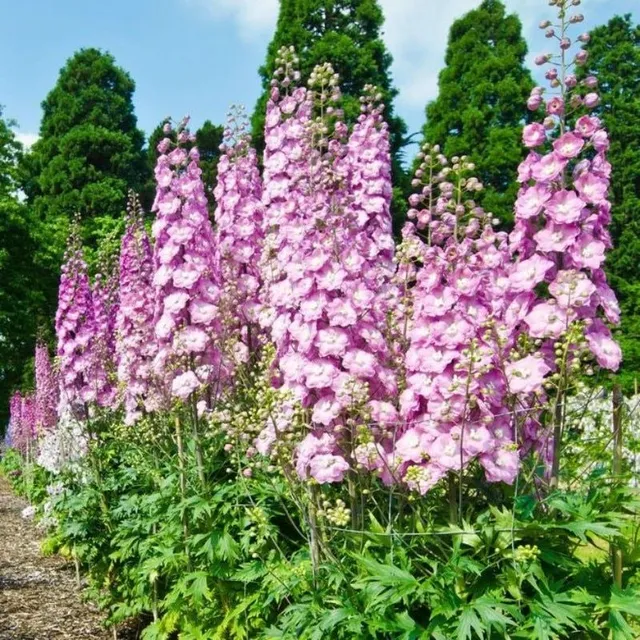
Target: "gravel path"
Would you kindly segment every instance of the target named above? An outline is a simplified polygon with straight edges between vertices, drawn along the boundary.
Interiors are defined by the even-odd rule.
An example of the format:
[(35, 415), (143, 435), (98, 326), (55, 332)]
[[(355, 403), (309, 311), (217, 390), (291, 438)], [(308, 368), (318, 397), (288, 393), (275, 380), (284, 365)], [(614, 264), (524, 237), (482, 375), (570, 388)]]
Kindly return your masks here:
[(81, 593), (77, 587), (73, 565), (59, 557), (43, 557), (40, 552), (40, 536), (33, 523), (22, 519), (21, 512), (27, 503), (14, 495), (6, 479), (0, 477), (0, 640), (109, 640), (113, 638), (112, 632), (104, 629), (101, 623), (103, 618), (95, 606), (82, 600)]

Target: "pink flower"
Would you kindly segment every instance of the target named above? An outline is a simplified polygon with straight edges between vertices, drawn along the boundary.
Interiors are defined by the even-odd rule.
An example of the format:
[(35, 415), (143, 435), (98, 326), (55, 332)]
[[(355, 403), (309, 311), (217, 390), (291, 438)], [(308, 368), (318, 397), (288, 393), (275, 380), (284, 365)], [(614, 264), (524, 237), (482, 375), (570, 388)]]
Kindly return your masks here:
[(190, 395), (200, 387), (200, 383), (197, 378), (194, 372), (188, 371), (175, 377), (172, 383), (172, 394), (176, 397), (186, 400)]
[(538, 284), (544, 280), (546, 274), (554, 265), (554, 263), (538, 254), (534, 254), (532, 257), (518, 263), (509, 278), (512, 290), (515, 292), (523, 292), (532, 290)]
[(176, 335), (176, 342), (181, 348), (190, 353), (200, 353), (204, 352), (209, 342), (209, 338), (206, 332), (201, 328), (193, 326), (189, 326)]
[(575, 182), (576, 188), (584, 200), (592, 204), (598, 205), (606, 200), (609, 185), (608, 180), (598, 177), (591, 173), (583, 173)]
[(596, 151), (600, 153), (604, 152), (609, 149), (610, 145), (609, 138), (607, 132), (603, 130), (599, 130), (592, 136), (591, 141)]
[(588, 234), (581, 234), (580, 238), (571, 248), (569, 253), (574, 262), (577, 267), (595, 269), (599, 268), (603, 263), (605, 259), (605, 243), (595, 239)]
[(546, 212), (553, 221), (559, 224), (570, 224), (578, 221), (585, 206), (585, 202), (577, 196), (573, 190), (562, 190), (555, 193), (551, 199), (546, 203)]
[(372, 420), (382, 425), (392, 425), (400, 420), (397, 410), (391, 403), (373, 400), (368, 403), (370, 406)]
[(590, 138), (597, 131), (600, 126), (600, 123), (598, 119), (594, 117), (585, 115), (581, 117), (576, 121), (575, 130), (578, 134), (585, 138)]
[(556, 96), (547, 101), (546, 110), (549, 115), (562, 115), (564, 112), (564, 103), (562, 98)]
[(569, 159), (574, 158), (580, 153), (584, 145), (584, 140), (571, 132), (567, 132), (554, 142), (553, 145), (554, 150), (564, 157)]
[(349, 336), (345, 330), (337, 327), (331, 327), (329, 328), (320, 330), (317, 334), (316, 341), (318, 352), (321, 357), (332, 356), (341, 356), (345, 353), (349, 343)]
[(529, 332), (532, 337), (538, 338), (559, 337), (567, 328), (567, 316), (566, 311), (556, 305), (545, 302), (541, 302), (534, 307), (524, 320), (529, 327)]
[(428, 451), (430, 458), (440, 466), (446, 469), (453, 470), (461, 470), (468, 460), (468, 454), (461, 450), (460, 445), (460, 438), (454, 439), (451, 433), (442, 433), (436, 437), (433, 441), (428, 444)]
[(329, 360), (315, 360), (306, 364), (304, 370), (306, 378), (306, 385), (310, 388), (327, 388), (331, 386), (334, 380), (338, 375), (339, 371)]
[(346, 353), (342, 360), (343, 365), (348, 372), (359, 378), (370, 378), (376, 375), (377, 360), (372, 354), (360, 349), (352, 349)]
[(312, 415), (312, 421), (323, 425), (328, 426), (339, 416), (342, 410), (341, 404), (337, 402), (330, 395), (322, 398), (315, 404)]
[(559, 178), (567, 164), (568, 160), (558, 153), (556, 151), (544, 156), (536, 163), (532, 167), (531, 172), (534, 179), (540, 182), (549, 182)]
[(573, 225), (557, 224), (550, 220), (545, 227), (534, 235), (534, 239), (537, 243), (538, 249), (544, 252), (563, 252), (573, 243), (579, 232), (579, 228)]
[(309, 475), (313, 478), (320, 484), (341, 482), (349, 470), (349, 465), (343, 457), (336, 455), (327, 453), (314, 456), (309, 463)]
[(524, 126), (522, 136), (524, 145), (530, 148), (542, 145), (546, 140), (546, 133), (542, 124), (536, 123), (535, 123)]
[(496, 454), (486, 454), (480, 457), (480, 461), (485, 471), (488, 482), (504, 482), (511, 485), (515, 480), (518, 473), (520, 460), (518, 450), (511, 446), (501, 448)]
[(516, 214), (519, 218), (528, 219), (538, 215), (551, 196), (550, 190), (546, 185), (539, 184), (525, 188), (524, 192), (518, 197), (515, 208)]
[(585, 334), (586, 340), (599, 365), (612, 371), (617, 371), (622, 360), (622, 353), (620, 347), (617, 342), (613, 339), (609, 330), (601, 321), (595, 321)]
[(506, 365), (505, 370), (509, 386), (509, 391), (514, 394), (523, 393), (532, 393), (540, 390), (545, 377), (551, 370), (542, 358), (529, 355), (515, 362), (510, 363)]
[(549, 291), (554, 297), (560, 307), (567, 309), (573, 307), (580, 307), (587, 306), (596, 288), (587, 275), (574, 269), (560, 270), (554, 280), (549, 286)]

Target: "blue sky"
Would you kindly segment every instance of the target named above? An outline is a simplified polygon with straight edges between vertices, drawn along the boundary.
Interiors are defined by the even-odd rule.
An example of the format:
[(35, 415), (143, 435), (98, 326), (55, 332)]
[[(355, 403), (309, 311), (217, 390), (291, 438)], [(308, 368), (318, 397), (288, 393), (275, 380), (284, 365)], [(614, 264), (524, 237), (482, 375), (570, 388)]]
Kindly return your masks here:
[[(243, 104), (251, 111), (260, 89), (257, 69), (263, 60), (277, 17), (278, 0), (0, 0), (0, 14), (3, 18), (0, 45), (0, 101), (5, 108), (5, 116), (18, 120), (20, 138), (29, 143), (37, 133), (41, 115), (40, 103), (55, 83), (60, 68), (77, 48), (93, 46), (110, 51), (136, 82), (135, 105), (140, 127), (148, 132), (167, 115), (179, 118), (189, 113), (195, 128), (207, 118), (222, 123), (229, 106), (234, 103)], [(394, 80), (400, 91), (396, 106), (398, 113), (406, 119), (411, 133), (421, 127), (425, 103), (436, 95), (438, 73), (442, 65), (448, 30), (453, 20), (479, 4), (481, 0), (379, 0), (386, 14), (385, 39), (394, 57)], [(506, 0), (507, 8), (520, 14), (530, 51), (529, 61), (549, 45), (537, 27), (538, 22), (550, 15), (547, 0)], [(639, 0), (584, 0), (580, 8), (585, 14), (584, 31), (616, 14), (632, 13), (636, 22), (640, 17)]]

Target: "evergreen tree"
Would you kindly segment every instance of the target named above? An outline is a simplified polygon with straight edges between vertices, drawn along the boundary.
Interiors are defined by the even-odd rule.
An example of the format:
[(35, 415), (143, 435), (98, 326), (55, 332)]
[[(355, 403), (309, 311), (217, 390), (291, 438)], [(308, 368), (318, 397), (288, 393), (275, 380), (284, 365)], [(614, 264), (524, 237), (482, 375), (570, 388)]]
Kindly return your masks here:
[(390, 72), (392, 59), (381, 37), (384, 17), (377, 0), (280, 0), (280, 10), (276, 30), (268, 48), (266, 62), (259, 70), (264, 90), (256, 105), (252, 120), (254, 142), (260, 150), (264, 147), (263, 135), (266, 107), (278, 51), (283, 46), (294, 46), (300, 59), (300, 70), (304, 82), (316, 65), (329, 61), (340, 77), (346, 121), (352, 125), (360, 113), (360, 97), (368, 84), (377, 86), (383, 96), (386, 119), (390, 127), (394, 180), (396, 187), (396, 221), (405, 208), (403, 198), (408, 186), (401, 163), (406, 125), (401, 118), (394, 115), (393, 102), (397, 92), (392, 83)]
[(135, 84), (129, 75), (117, 66), (112, 56), (93, 48), (79, 50), (62, 68), (57, 83), (42, 104), (43, 112), (39, 139), (24, 160), (22, 185), (37, 220), (36, 235), (39, 244), (36, 259), (55, 273), (58, 269), (71, 218), (79, 211), (83, 221), (83, 232), (88, 249), (95, 249), (102, 238), (111, 235), (122, 222), (122, 213), (125, 207), (127, 188), (139, 189), (146, 179), (147, 167), (143, 151), (144, 135), (138, 128), (132, 100)]
[(426, 123), (423, 130), (425, 142), (441, 145), (446, 157), (468, 155), (476, 166), (475, 174), (486, 187), (477, 200), (489, 211), (493, 213), (502, 221), (508, 223), (512, 220), (512, 210), (517, 191), (516, 169), (524, 154), (521, 138), (522, 125), (528, 120), (526, 101), (534, 84), (524, 61), (527, 51), (520, 20), (516, 15), (507, 15), (504, 4), (499, 0), (484, 0), (481, 5), (454, 22), (450, 30), (444, 68), (439, 74), (439, 95), (426, 109)]
[(589, 55), (586, 66), (578, 69), (580, 80), (590, 75), (597, 77), (601, 102), (596, 112), (603, 119), (610, 136), (611, 144), (609, 159), (612, 165), (612, 176), (610, 196), (612, 203), (612, 218), (611, 231), (614, 248), (607, 260), (606, 266), (610, 280), (619, 297), (622, 310), (622, 322), (619, 336), (624, 354), (622, 376), (627, 387), (633, 387), (633, 378), (640, 378), (640, 25), (633, 25), (630, 15), (613, 17), (606, 25), (599, 26), (590, 32), (590, 40), (586, 47)]
[(12, 129), (12, 122), (3, 119), (0, 106), (0, 436), (3, 432), (8, 418), (8, 403), (11, 392), (21, 384), (26, 364), (32, 355), (33, 351), (40, 310), (43, 306), (42, 275), (33, 262), (35, 246), (30, 236), (30, 220), (28, 208), (17, 199), (16, 167), (22, 151)]

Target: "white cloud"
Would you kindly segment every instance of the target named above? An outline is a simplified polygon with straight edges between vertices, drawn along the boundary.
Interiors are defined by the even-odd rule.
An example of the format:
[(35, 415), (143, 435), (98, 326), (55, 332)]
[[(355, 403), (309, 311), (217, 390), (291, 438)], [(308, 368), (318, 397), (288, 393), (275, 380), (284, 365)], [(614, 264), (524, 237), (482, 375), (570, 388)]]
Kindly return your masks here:
[(243, 39), (250, 40), (273, 30), (277, 19), (279, 4), (279, 0), (186, 0), (187, 4), (200, 5), (217, 20), (223, 20), (230, 19), (236, 23)]
[(39, 135), (37, 133), (25, 132), (16, 132), (15, 135), (16, 138), (25, 148), (27, 150), (39, 139)]

